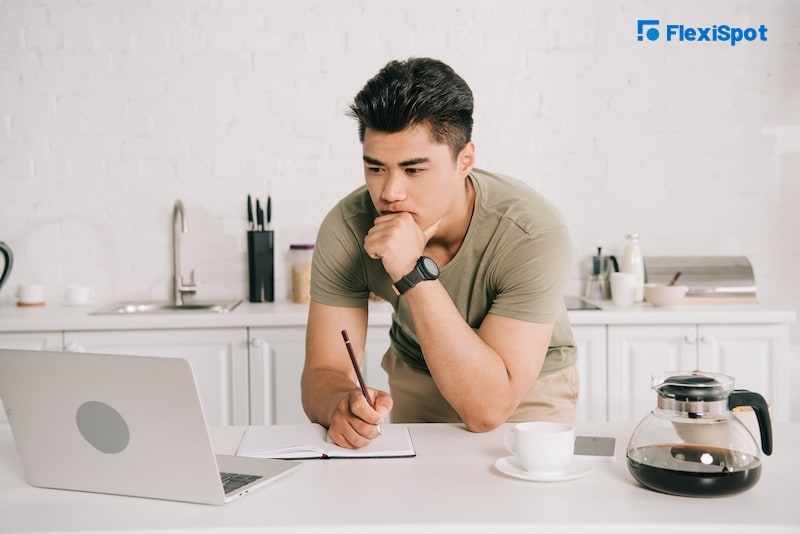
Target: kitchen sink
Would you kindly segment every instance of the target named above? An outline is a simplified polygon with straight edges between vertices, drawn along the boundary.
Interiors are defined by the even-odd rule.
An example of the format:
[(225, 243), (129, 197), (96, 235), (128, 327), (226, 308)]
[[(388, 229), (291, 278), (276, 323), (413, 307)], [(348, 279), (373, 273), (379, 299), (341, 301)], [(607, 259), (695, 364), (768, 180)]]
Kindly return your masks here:
[(200, 301), (183, 303), (179, 306), (171, 302), (161, 301), (125, 302), (115, 303), (111, 305), (92, 312), (92, 315), (128, 315), (185, 312), (227, 313), (231, 311), (242, 302), (240, 300), (229, 302), (204, 302)]

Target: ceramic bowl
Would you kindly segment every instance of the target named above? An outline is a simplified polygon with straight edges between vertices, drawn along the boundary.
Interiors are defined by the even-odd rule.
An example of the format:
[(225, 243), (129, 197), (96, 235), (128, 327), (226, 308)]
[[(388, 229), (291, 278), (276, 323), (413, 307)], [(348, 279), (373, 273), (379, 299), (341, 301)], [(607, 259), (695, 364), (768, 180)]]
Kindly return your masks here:
[(663, 307), (674, 306), (682, 302), (688, 290), (688, 286), (677, 285), (671, 286), (664, 284), (657, 284), (647, 283), (644, 288), (644, 296), (646, 301), (656, 307)]

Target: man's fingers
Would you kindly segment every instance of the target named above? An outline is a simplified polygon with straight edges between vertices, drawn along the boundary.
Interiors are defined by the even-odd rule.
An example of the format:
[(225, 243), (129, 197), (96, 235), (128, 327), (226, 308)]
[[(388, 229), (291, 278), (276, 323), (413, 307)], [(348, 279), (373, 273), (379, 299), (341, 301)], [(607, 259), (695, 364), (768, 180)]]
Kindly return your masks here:
[(441, 218), (434, 223), (426, 229), (422, 230), (424, 235), (426, 243), (435, 235), (438, 230), (439, 226), (441, 222)]

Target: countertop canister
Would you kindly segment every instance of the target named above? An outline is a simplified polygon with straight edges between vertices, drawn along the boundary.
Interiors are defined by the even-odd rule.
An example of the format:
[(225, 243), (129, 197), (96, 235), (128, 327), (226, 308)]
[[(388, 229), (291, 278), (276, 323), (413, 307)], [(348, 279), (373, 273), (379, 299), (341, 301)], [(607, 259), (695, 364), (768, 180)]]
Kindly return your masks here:
[(291, 297), (293, 302), (302, 303), (306, 303), (310, 302), (310, 289), (311, 263), (314, 246), (313, 244), (290, 244), (291, 282)]

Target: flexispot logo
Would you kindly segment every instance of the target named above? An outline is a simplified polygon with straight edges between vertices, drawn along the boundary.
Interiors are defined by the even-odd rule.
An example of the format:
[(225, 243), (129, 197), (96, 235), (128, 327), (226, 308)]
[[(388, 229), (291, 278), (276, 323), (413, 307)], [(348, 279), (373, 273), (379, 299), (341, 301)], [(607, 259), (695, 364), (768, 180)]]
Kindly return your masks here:
[(729, 42), (732, 47), (743, 41), (767, 41), (767, 27), (762, 24), (757, 27), (741, 27), (724, 24), (700, 27), (688, 26), (681, 24), (666, 24), (663, 30), (659, 19), (639, 19), (637, 23), (637, 41), (657, 41), (662, 39), (662, 30), (664, 35), (662, 40), (686, 42)]

